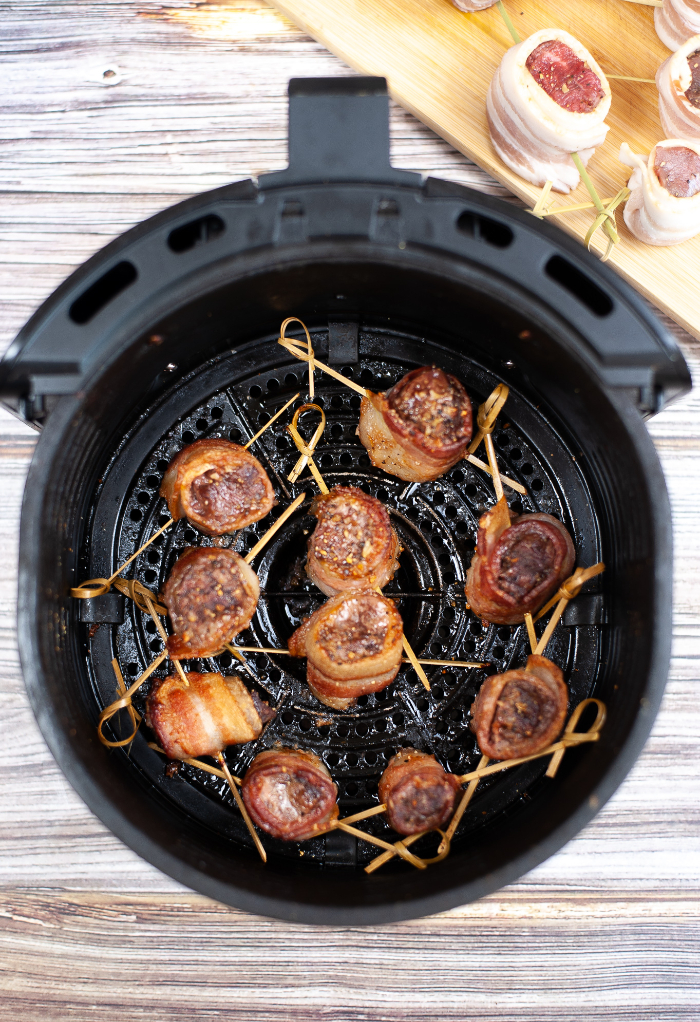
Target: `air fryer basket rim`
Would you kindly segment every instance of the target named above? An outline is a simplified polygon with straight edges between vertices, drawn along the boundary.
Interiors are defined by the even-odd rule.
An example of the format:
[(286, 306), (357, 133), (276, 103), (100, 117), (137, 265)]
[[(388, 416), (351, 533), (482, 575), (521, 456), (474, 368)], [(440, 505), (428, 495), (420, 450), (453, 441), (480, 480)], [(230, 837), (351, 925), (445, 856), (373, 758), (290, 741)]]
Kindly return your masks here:
[[(40, 728), (64, 774), (92, 811), (125, 843), (172, 878), (235, 907), (295, 922), (349, 925), (386, 923), (439, 911), (476, 899), (511, 882), (552, 854), (586, 824), (619, 786), (644, 745), (663, 694), (670, 656), (672, 530), (668, 497), (658, 458), (634, 402), (655, 411), (653, 397), (640, 400), (644, 385), (657, 371), (656, 388), (672, 397), (688, 388), (689, 376), (680, 352), (637, 294), (568, 237), (500, 201), (437, 180), (419, 184), (417, 176), (393, 170), (388, 161), (388, 109), (384, 87), (366, 78), (290, 85), (290, 169), (261, 180), (258, 193), (250, 181), (191, 199), (147, 221), (110, 245), (79, 270), (34, 315), (20, 337), (28, 343), (106, 267), (131, 246), (158, 234), (160, 246), (169, 231), (225, 201), (236, 203), (246, 193), (245, 205), (268, 217), (271, 231), (279, 231), (284, 203), (301, 192), (320, 208), (332, 193), (350, 204), (361, 191), (371, 203), (414, 195), (422, 221), (404, 225), (416, 245), (426, 244), (427, 215), (435, 226), (444, 222), (454, 234), (454, 219), (461, 208), (495, 218), (540, 241), (545, 251), (562, 253), (613, 297), (616, 305), (646, 338), (646, 352), (635, 367), (634, 359), (599, 363), (599, 389), (615, 410), (639, 461), (651, 513), (654, 553), (654, 605), (651, 609), (652, 653), (644, 694), (628, 734), (587, 798), (524, 853), (468, 883), (404, 901), (381, 900), (376, 904), (322, 904), (299, 901), (290, 882), (284, 897), (270, 897), (211, 877), (186, 856), (176, 854), (125, 811), (110, 789), (110, 778), (91, 774), (83, 749), (60, 716), (60, 710), (46, 699), (47, 687), (36, 625), (41, 602), (53, 598), (41, 581), (41, 531), (52, 467), (88, 392), (104, 367), (86, 361), (80, 376), (80, 392), (57, 398), (49, 422), (38, 443), (27, 482), (21, 522), (18, 622), (21, 657), (27, 691)], [(366, 174), (361, 166), (332, 176), (337, 155), (348, 159), (347, 141), (331, 131), (326, 154), (331, 170), (319, 181), (317, 161), (303, 142), (304, 134), (339, 101), (357, 126), (370, 111), (373, 156)], [(434, 250), (451, 258), (482, 259), (493, 271), (514, 255), (464, 237)], [(124, 346), (127, 336), (128, 306), (117, 299), (100, 329)], [(196, 250), (187, 270), (184, 262), (178, 267), (181, 283), (218, 258), (215, 245)], [(594, 335), (595, 320), (574, 303), (567, 306), (584, 335)], [(278, 249), (283, 260), (310, 240), (296, 239), (290, 247)], [(12, 365), (5, 362), (5, 394), (13, 393)], [(33, 386), (38, 394), (46, 378), (34, 366)], [(367, 242), (378, 254), (387, 240), (376, 237)], [(20, 342), (11, 355), (21, 364), (24, 351)], [(259, 254), (250, 247), (241, 254), (255, 262)], [(517, 279), (517, 258), (506, 272)], [(580, 357), (592, 361), (582, 342)]]

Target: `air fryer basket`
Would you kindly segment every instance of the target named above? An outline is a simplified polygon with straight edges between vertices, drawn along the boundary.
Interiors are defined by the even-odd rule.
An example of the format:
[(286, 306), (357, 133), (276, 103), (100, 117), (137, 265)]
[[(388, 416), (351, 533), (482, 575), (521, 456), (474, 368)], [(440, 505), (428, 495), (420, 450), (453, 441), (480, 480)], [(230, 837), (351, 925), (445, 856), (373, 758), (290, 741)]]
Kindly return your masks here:
[[(32, 320), (3, 365), (5, 399), (35, 422), (52, 409), (30, 472), (22, 521), (19, 638), (27, 686), (41, 728), (66, 775), (101, 819), (138, 852), (182, 882), (238, 907), (307, 922), (376, 922), (418, 915), (466, 902), (514, 879), (553, 852), (588, 820), (625, 776), (649, 732), (665, 683), (670, 645), (670, 513), (661, 470), (641, 418), (689, 387), (687, 369), (675, 346), (629, 288), (567, 238), (496, 200), (390, 169), (386, 98), (379, 79), (291, 83), (290, 170), (189, 201), (130, 232), (78, 271)], [(127, 678), (136, 677), (163, 646), (147, 617), (117, 595), (71, 602), (68, 589), (83, 579), (108, 575), (169, 518), (157, 491), (167, 462), (182, 446), (204, 436), (246, 441), (293, 393), (308, 391), (308, 370), (276, 344), (280, 320), (291, 313), (308, 323), (317, 355), (370, 389), (385, 389), (415, 365), (436, 364), (458, 376), (478, 403), (502, 380), (512, 389), (494, 437), (503, 470), (525, 484), (527, 498), (508, 490), (513, 509), (553, 513), (571, 529), (581, 566), (604, 560), (608, 569), (570, 607), (547, 652), (565, 671), (573, 705), (593, 693), (607, 703), (608, 719), (598, 744), (569, 751), (555, 780), (544, 778), (545, 763), (528, 764), (482, 782), (456, 835), (450, 857), (420, 873), (397, 861), (368, 876), (361, 868), (375, 855), (370, 846), (339, 832), (297, 846), (264, 838), (270, 861), (262, 865), (223, 782), (188, 766), (171, 779), (141, 732), (128, 752), (101, 747), (95, 729), (100, 708), (115, 697), (111, 658), (117, 656)], [(258, 742), (227, 750), (231, 771), (241, 775), (257, 752), (278, 742), (312, 749), (325, 761), (340, 789), (341, 816), (376, 803), (377, 782), (392, 752), (409, 744), (431, 752), (450, 770), (463, 774), (480, 756), (468, 726), (470, 705), (485, 675), (523, 664), (528, 649), (524, 628), (483, 625), (466, 607), (464, 584), (480, 515), (493, 501), (489, 478), (464, 461), (434, 483), (408, 485), (373, 468), (356, 435), (359, 396), (317, 371), (315, 391), (328, 419), (316, 461), (329, 484), (357, 485), (386, 502), (404, 547), (400, 569), (390, 586), (417, 655), (488, 662), (487, 669), (429, 668), (430, 694), (407, 666), (390, 687), (342, 713), (318, 704), (305, 685), (305, 664), (274, 653), (247, 654), (245, 670), (228, 655), (189, 664), (190, 668), (235, 673), (279, 709)], [(302, 490), (309, 498), (254, 561), (263, 590), (258, 611), (240, 645), (284, 648), (293, 628), (323, 600), (304, 572), (306, 538), (315, 524), (307, 510), (316, 486), (306, 472), (293, 486), (286, 479), (297, 455), (281, 419), (252, 448), (267, 469), (282, 509)], [(212, 543), (181, 520), (143, 553), (127, 574), (157, 592), (184, 546)], [(243, 553), (269, 526), (267, 518), (225, 541)], [(377, 836), (392, 837), (381, 816), (361, 824)]]

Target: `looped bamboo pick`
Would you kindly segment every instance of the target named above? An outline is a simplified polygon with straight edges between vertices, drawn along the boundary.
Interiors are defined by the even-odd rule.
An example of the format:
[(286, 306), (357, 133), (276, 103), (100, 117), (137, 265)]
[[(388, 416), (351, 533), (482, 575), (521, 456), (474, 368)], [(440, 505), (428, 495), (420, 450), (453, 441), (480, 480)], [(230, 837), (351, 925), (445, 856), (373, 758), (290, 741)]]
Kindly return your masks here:
[(137, 557), (160, 535), (174, 522), (172, 518), (161, 527), (107, 579), (99, 578), (89, 580), (70, 590), (70, 595), (75, 598), (82, 599), (92, 598), (107, 593), (116, 579), (127, 566)]
[[(309, 363), (310, 378), (309, 383), (309, 397), (314, 398), (313, 373), (314, 368), (319, 369), (363, 396), (367, 396), (367, 390), (342, 374), (316, 359), (308, 330), (303, 322), (295, 317), (290, 317), (283, 322), (278, 343), (296, 358)], [(284, 332), (290, 322), (299, 322), (307, 335), (307, 349), (306, 352), (299, 342), (285, 337)]]
[(587, 568), (577, 568), (573, 574), (563, 582), (556, 594), (548, 601), (535, 617), (534, 621), (540, 620), (556, 603), (556, 608), (541, 638), (537, 641), (532, 615), (528, 613), (524, 616), (533, 655), (542, 655), (568, 603), (577, 596), (585, 583), (605, 570), (605, 565), (602, 561)]
[[(104, 708), (100, 715), (98, 726), (98, 737), (101, 743), (110, 748), (115, 748), (130, 744), (133, 740), (138, 729), (138, 724), (135, 720), (136, 713), (131, 704), (133, 694), (151, 675), (167, 657), (167, 651), (165, 650), (157, 656), (141, 675), (135, 680), (129, 688), (122, 692), (119, 698)], [(102, 730), (104, 723), (108, 721), (122, 708), (127, 708), (132, 721), (135, 725), (134, 730), (129, 738), (114, 742), (104, 737)], [(118, 679), (122, 676), (115, 658), (111, 663)], [(118, 689), (120, 692), (122, 687), (118, 685)]]
[(142, 612), (151, 613), (151, 608), (157, 614), (161, 616), (166, 616), (168, 612), (165, 606), (157, 602), (157, 598), (153, 592), (137, 580), (127, 580), (116, 578), (112, 584), (123, 595), (131, 599)]
[[(325, 429), (326, 419), (323, 409), (315, 403), (307, 403), (296, 410), (291, 424), (287, 426), (287, 430), (290, 434), (301, 456), (287, 478), (292, 484), (296, 481), (307, 464), (322, 493), (327, 494), (329, 490), (314, 461), (313, 454), (318, 443)], [(321, 420), (308, 444), (304, 440), (297, 428), (300, 415), (313, 410), (320, 414)]]
[[(479, 406), (477, 414), (477, 431), (467, 449), (465, 459), (492, 476), (498, 500), (503, 496), (502, 482), (523, 495), (527, 495), (527, 490), (518, 482), (508, 477), (501, 475), (497, 467), (495, 453), (491, 436), (496, 424), (497, 419), (509, 395), (509, 387), (501, 382), (492, 392), (486, 400)], [(483, 441), (485, 443), (489, 464), (485, 463), (473, 455)]]

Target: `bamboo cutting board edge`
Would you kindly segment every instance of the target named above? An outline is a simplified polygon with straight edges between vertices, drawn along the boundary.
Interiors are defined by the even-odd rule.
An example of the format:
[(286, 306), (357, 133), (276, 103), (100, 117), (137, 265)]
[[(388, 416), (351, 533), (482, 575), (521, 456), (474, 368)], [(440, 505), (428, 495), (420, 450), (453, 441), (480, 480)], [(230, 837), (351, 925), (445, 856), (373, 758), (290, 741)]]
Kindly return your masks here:
[[(393, 99), (531, 206), (541, 192), (508, 169), (492, 149), (486, 122), (484, 98), (491, 76), (511, 40), (496, 7), (468, 15), (456, 9), (449, 0), (270, 0), (271, 4), (360, 73), (385, 76)], [(652, 78), (658, 66), (669, 54), (653, 29), (653, 8), (618, 0), (577, 0), (577, 24), (563, 24), (556, 0), (524, 0), (518, 5), (509, 4), (509, 12), (523, 38), (547, 24), (566, 28), (580, 39), (607, 73)], [(629, 233), (620, 214), (617, 220), (621, 240), (609, 261), (626, 281), (700, 340), (700, 271), (694, 278), (687, 266), (700, 268), (700, 236), (681, 245), (663, 248), (644, 245)], [(612, 80), (613, 102), (607, 122), (612, 127), (604, 145), (598, 148), (588, 168), (601, 197), (611, 197), (627, 181), (630, 171), (617, 161), (620, 141), (628, 141), (636, 151), (646, 152), (663, 137), (658, 115), (656, 86)], [(581, 213), (547, 217), (569, 234), (582, 240), (594, 216), (589, 209)], [(583, 184), (574, 193), (554, 196), (554, 206), (567, 206), (590, 201)], [(599, 231), (594, 247), (599, 253), (604, 249), (603, 235)], [(600, 37), (604, 37), (608, 50), (601, 50)]]

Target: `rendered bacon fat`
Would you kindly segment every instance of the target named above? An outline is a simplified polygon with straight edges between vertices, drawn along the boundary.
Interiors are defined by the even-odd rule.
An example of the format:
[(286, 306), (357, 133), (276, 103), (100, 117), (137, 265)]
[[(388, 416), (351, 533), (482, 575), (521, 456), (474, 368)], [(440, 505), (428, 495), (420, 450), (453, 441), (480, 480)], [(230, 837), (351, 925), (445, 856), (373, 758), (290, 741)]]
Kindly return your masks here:
[(239, 554), (232, 550), (213, 548), (189, 548), (176, 562), (164, 587), (163, 596), (175, 633), (168, 638), (168, 652), (170, 656), (179, 659), (214, 655), (222, 649), (223, 643), (231, 640), (249, 624), (255, 611), (259, 595), (259, 584), (257, 576)]
[(176, 520), (185, 517), (202, 532), (209, 535), (220, 535), (238, 530), (261, 519), (268, 514), (275, 502), (274, 493), (267, 474), (257, 460), (243, 447), (223, 439), (198, 440), (182, 449), (171, 462), (165, 474), (159, 493), (167, 502), (170, 514)]
[(289, 651), (294, 656), (307, 658), (307, 682), (312, 693), (323, 703), (336, 709), (347, 709), (361, 695), (381, 690), (390, 684), (398, 673), (402, 656), (403, 622), (393, 602), (380, 594), (369, 591), (346, 592), (330, 599), (299, 627), (288, 640)]
[(255, 757), (244, 778), (241, 793), (247, 809), (254, 823), (275, 838), (288, 841), (304, 841), (327, 829), (338, 816), (337, 789), (326, 767), (316, 755), (305, 751), (281, 748), (265, 751)]
[(657, 144), (647, 159), (632, 152), (626, 142), (621, 146), (620, 157), (622, 162), (635, 168), (628, 183), (631, 193), (624, 210), (624, 219), (631, 232), (644, 243), (659, 246), (673, 245), (690, 239), (700, 232), (700, 140), (669, 139)]
[(656, 81), (659, 97), (659, 112), (663, 131), (668, 139), (696, 141), (700, 138), (700, 34), (685, 40), (677, 51), (661, 64), (656, 75)]
[(571, 153), (577, 152), (585, 166), (596, 148), (605, 140), (608, 128), (604, 122), (610, 108), (611, 92), (604, 74), (588, 52), (573, 36), (563, 30), (543, 29), (508, 50), (491, 81), (487, 95), (487, 115), (492, 142), (498, 154), (507, 166), (520, 176), (540, 187), (550, 180), (555, 191), (567, 193), (579, 184), (579, 174), (571, 158)]
[(536, 754), (556, 740), (563, 727), (567, 711), (568, 693), (561, 669), (544, 657), (530, 654), (525, 668), (510, 671), (487, 678), (472, 705), (471, 729), (475, 732), (481, 752), (491, 759), (503, 760)]
[(327, 596), (333, 596), (342, 591), (364, 587), (382, 588), (393, 576), (398, 566), (398, 557), (401, 549), (396, 534), (391, 525), (388, 512), (382, 503), (355, 487), (336, 487), (328, 494), (317, 497), (311, 506), (311, 513), (317, 517), (318, 523), (309, 541), (306, 573)]
[(410, 372), (385, 393), (370, 393), (361, 403), (360, 420), (357, 432), (374, 465), (406, 481), (422, 482), (436, 479), (464, 456), (473, 430), (471, 403), (461, 383), (454, 377), (434, 367), (423, 367)]
[(379, 798), (387, 807), (386, 814), (391, 827), (402, 835), (409, 835), (441, 827), (453, 814), (456, 799), (461, 787), (459, 780), (452, 774), (446, 772), (433, 756), (411, 749), (404, 749), (391, 759), (380, 780), (378, 790)]
[(154, 730), (162, 748), (171, 759), (183, 759), (204, 756), (215, 756), (229, 745), (244, 743), (258, 738), (265, 723), (275, 716), (275, 712), (254, 693), (250, 694), (238, 677), (224, 677), (218, 673), (202, 673), (190, 672), (187, 676), (187, 686), (177, 673), (155, 682), (147, 699), (146, 724)]
[(476, 550), (467, 575), (466, 596), (472, 611), (485, 620), (500, 624), (515, 624), (523, 621), (526, 612), (533, 613), (542, 606), (570, 574), (576, 558), (571, 537), (561, 522), (549, 515), (542, 513), (511, 516), (511, 527), (505, 527), (497, 508), (493, 508), (480, 518)]
[(670, 50), (674, 51), (690, 37), (700, 33), (700, 0), (663, 0), (663, 7), (655, 7), (654, 14), (655, 30), (662, 41)]

